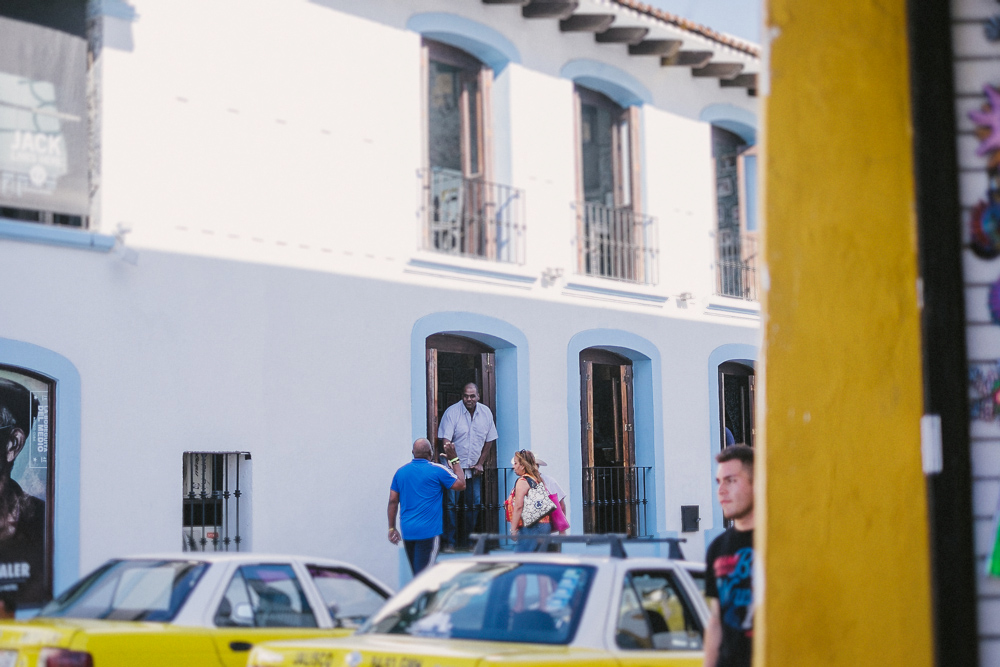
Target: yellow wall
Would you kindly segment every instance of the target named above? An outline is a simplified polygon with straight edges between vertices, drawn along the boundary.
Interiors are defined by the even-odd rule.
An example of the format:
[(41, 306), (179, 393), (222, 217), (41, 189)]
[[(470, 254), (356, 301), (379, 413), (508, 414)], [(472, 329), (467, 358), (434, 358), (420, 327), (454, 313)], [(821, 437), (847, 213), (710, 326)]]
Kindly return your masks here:
[(771, 85), (764, 101), (765, 252), (771, 286), (765, 297), (761, 467), (757, 476), (759, 573), (763, 574), (756, 620), (755, 665), (767, 667), (876, 664), (920, 667), (932, 664), (927, 509), (920, 457), (921, 370), (904, 0), (770, 0), (767, 12), (774, 36), (770, 49)]

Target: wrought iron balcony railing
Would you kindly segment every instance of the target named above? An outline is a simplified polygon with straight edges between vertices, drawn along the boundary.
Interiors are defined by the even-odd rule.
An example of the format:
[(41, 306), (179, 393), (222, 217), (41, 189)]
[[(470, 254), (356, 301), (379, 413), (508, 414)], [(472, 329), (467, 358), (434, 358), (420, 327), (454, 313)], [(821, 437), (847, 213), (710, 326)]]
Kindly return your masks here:
[(583, 467), (584, 533), (620, 533), (635, 537), (650, 536), (647, 519), (647, 479), (652, 473), (652, 467), (632, 466)]
[(718, 230), (717, 235), (717, 294), (753, 301), (758, 300), (759, 280), (757, 265), (757, 257), (758, 247), (756, 234), (742, 234), (735, 230)]
[(634, 213), (630, 208), (606, 206), (595, 202), (577, 202), (578, 232), (579, 273), (641, 284), (656, 284), (658, 277), (658, 249), (656, 218)]
[[(634, 466), (583, 467), (583, 487), (584, 533), (591, 534), (617, 533), (637, 537), (651, 536), (647, 520), (648, 498), (648, 483), (651, 479), (652, 467)], [(511, 468), (484, 469), (475, 483), (467, 479), (467, 491), (456, 494), (446, 494), (444, 499), (445, 529), (447, 534), (449, 522), (454, 522), (456, 546), (460, 549), (469, 548), (468, 536), (475, 533), (509, 534), (510, 527), (505, 518), (504, 503), (518, 478)], [(477, 503), (472, 484), (479, 484)], [(571, 527), (571, 532), (578, 532), (580, 527)]]
[(466, 178), (457, 171), (435, 167), (421, 173), (424, 195), (424, 222), (423, 249), (435, 252), (516, 264), (524, 263), (525, 230), (524, 225), (524, 193), (519, 189), (478, 179)]

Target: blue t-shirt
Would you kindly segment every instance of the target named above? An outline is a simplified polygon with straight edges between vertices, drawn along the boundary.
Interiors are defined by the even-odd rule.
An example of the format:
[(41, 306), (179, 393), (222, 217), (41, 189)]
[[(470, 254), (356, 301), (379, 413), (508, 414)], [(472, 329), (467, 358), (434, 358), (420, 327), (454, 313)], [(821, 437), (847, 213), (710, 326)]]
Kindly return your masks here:
[(414, 459), (410, 462), (398, 469), (393, 478), (390, 488), (400, 495), (400, 514), (401, 532), (404, 539), (412, 541), (433, 538), (443, 533), (443, 509), (442, 502), (444, 490), (451, 488), (457, 478), (454, 473), (443, 466), (424, 459)]

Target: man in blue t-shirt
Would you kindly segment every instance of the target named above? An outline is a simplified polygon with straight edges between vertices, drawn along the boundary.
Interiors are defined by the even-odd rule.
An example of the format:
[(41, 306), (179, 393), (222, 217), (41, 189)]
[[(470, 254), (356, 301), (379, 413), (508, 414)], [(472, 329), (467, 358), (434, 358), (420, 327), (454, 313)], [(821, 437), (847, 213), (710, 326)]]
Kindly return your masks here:
[[(426, 438), (419, 438), (414, 442), (412, 450), (413, 460), (396, 471), (391, 483), (387, 511), (389, 527), (388, 540), (397, 545), (402, 538), (414, 576), (436, 559), (440, 536), (443, 531), (442, 508), (443, 493), (447, 490), (463, 491), (466, 487), (465, 476), (453, 444), (447, 441), (444, 446), (444, 452), (451, 466), (451, 470), (442, 465), (432, 462), (432, 446)], [(397, 511), (400, 513), (402, 536), (396, 526)]]

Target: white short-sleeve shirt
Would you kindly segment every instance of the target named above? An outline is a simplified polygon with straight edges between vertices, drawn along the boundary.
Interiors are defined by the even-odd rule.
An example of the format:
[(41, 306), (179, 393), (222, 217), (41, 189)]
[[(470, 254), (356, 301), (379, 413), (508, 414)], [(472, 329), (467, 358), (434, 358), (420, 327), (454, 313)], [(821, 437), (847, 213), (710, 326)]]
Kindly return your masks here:
[(542, 481), (550, 495), (555, 494), (559, 500), (565, 499), (566, 495), (562, 488), (554, 478), (542, 472)]
[(459, 401), (446, 409), (442, 416), (438, 431), (438, 437), (450, 440), (454, 445), (462, 467), (467, 469), (476, 465), (486, 442), (496, 440), (498, 436), (491, 410), (481, 403), (477, 403), (474, 416), (470, 414), (463, 402)]

